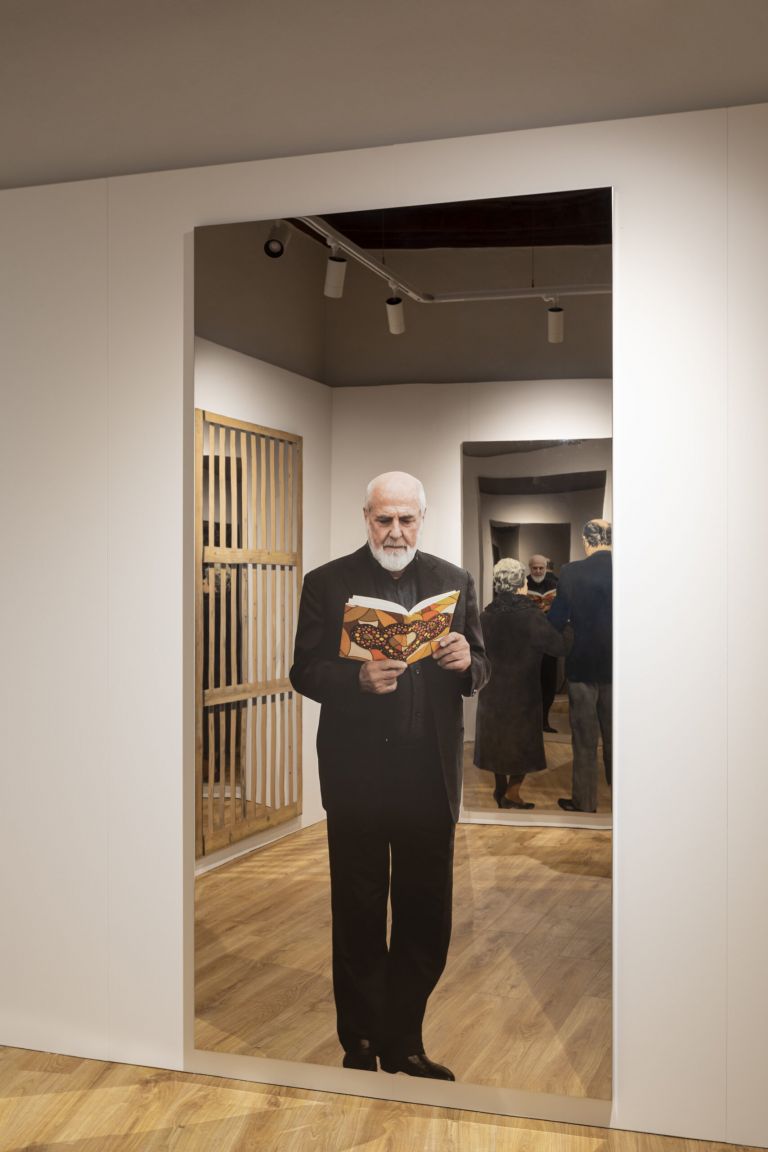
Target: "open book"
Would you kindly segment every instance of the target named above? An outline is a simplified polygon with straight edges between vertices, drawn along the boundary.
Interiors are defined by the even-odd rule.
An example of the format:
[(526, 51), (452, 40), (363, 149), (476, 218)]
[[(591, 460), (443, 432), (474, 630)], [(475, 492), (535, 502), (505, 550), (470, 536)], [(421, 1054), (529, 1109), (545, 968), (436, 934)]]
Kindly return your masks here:
[(538, 592), (531, 589), (529, 584), (527, 595), (544, 613), (548, 612), (557, 594), (557, 588), (553, 588), (545, 592)]
[(361, 661), (390, 659), (401, 660), (411, 664), (432, 654), (438, 646), (439, 640), (450, 632), (453, 615), (460, 592), (456, 590), (430, 597), (407, 609), (396, 603), (363, 596), (353, 596), (345, 605), (341, 632), (339, 656)]

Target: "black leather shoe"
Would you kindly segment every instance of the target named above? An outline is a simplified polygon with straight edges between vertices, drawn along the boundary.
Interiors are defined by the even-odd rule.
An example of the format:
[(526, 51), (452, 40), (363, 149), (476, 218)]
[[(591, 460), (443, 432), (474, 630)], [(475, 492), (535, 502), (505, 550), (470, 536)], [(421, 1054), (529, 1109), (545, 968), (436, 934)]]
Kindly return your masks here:
[(368, 1040), (360, 1040), (355, 1048), (346, 1051), (342, 1062), (343, 1067), (352, 1069), (372, 1071), (374, 1072), (378, 1071), (377, 1058), (376, 1054)]
[(572, 798), (559, 798), (558, 803), (559, 807), (564, 810), (570, 812), (581, 811), (574, 805)]
[(393, 1074), (401, 1072), (414, 1077), (429, 1078), (450, 1081), (454, 1081), (455, 1077), (452, 1071), (446, 1067), (430, 1060), (424, 1053), (391, 1059), (381, 1056), (381, 1067), (383, 1071)]
[(557, 733), (559, 730), (552, 726), (548, 723), (543, 724), (543, 731), (547, 733)]
[(517, 809), (528, 810), (534, 808), (535, 804), (532, 802), (520, 800), (521, 801), (514, 801), (510, 799), (503, 794), (500, 795), (494, 792), (494, 797), (500, 809)]

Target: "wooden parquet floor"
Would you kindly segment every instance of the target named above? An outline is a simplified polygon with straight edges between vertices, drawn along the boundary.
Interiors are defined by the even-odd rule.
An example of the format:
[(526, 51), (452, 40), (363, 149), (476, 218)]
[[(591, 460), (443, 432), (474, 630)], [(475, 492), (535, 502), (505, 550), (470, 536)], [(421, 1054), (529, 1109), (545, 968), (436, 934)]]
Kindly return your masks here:
[[(550, 712), (551, 723), (558, 731), (554, 734), (545, 734), (544, 739), (547, 767), (544, 771), (528, 775), (521, 788), (522, 799), (535, 803), (536, 814), (552, 812), (561, 813), (557, 803), (559, 797), (571, 797), (573, 763), (567, 697), (561, 695), (555, 701)], [(472, 762), (473, 744), (466, 743), (464, 753), (464, 806), (473, 812), (482, 811), (499, 812), (493, 797), (494, 775), (476, 768)], [(605, 780), (600, 750), (598, 754), (598, 812), (604, 814), (612, 812), (611, 790)]]
[[(425, 1048), (434, 1058), (449, 1064), (463, 1082), (602, 1099), (610, 1099), (611, 977), (611, 833), (594, 830), (461, 824), (457, 831), (453, 938), (446, 971), (430, 1001), (425, 1030)], [(342, 1055), (336, 1035), (330, 968), (330, 910), (325, 825), (319, 824), (198, 878), (196, 889), (196, 1046), (203, 1049), (338, 1066)]]
[(0, 1047), (0, 1152), (273, 1152), (635, 1152), (735, 1152), (735, 1146), (558, 1124), (270, 1086)]

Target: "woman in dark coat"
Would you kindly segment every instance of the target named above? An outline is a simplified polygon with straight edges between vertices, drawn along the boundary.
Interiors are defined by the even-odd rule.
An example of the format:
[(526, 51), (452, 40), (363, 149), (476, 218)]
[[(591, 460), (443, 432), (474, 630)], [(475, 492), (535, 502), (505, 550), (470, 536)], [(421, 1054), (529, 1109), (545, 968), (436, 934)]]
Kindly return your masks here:
[(565, 639), (549, 623), (536, 604), (527, 597), (525, 569), (519, 561), (507, 557), (496, 564), (493, 571), (494, 599), (480, 615), (486, 651), (491, 663), (491, 679), (478, 696), (474, 762), (477, 767), (495, 773), (494, 797), (501, 808), (531, 809), (535, 805), (520, 798), (520, 786), (527, 773), (543, 770), (546, 766), (542, 729), (541, 661), (543, 653), (559, 657), (565, 653)]

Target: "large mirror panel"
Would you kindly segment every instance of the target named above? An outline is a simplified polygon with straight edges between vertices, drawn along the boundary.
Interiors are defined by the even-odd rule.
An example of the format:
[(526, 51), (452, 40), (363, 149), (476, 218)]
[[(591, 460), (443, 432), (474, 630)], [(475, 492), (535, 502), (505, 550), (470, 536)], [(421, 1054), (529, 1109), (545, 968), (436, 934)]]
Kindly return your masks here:
[[(202, 1049), (335, 1066), (341, 1063), (331, 962), (331, 909), (326, 831), (313, 752), (317, 707), (305, 700), (302, 727), (280, 728), (291, 690), (284, 674), (298, 604), (280, 600), (281, 574), (300, 562), (305, 572), (328, 558), (364, 545), (367, 532), (361, 511), (368, 479), (388, 469), (406, 470), (425, 481), (427, 508), (422, 547), (471, 571), (481, 607), (490, 603), (494, 560), (512, 556), (525, 562), (541, 553), (558, 568), (578, 557), (577, 507), (607, 515), (610, 504), (610, 190), (601, 190), (200, 228), (195, 236), (196, 407), (239, 422), (224, 438), (225, 463), (212, 466), (209, 435), (201, 440), (201, 476), (223, 483), (204, 504), (225, 509), (226, 528), (210, 528), (212, 542), (238, 538), (255, 553), (244, 559), (210, 555), (210, 564), (248, 563), (257, 569), (245, 578), (207, 581), (222, 597), (247, 589), (247, 604), (226, 602), (229, 622), (275, 610), (266, 633), (280, 646), (273, 665), (261, 637), (230, 643), (214, 618), (210, 666), (233, 667), (254, 693), (254, 704), (221, 703), (239, 716), (233, 729), (217, 720), (205, 745), (209, 753), (200, 801), (217, 800), (213, 816), (240, 808), (264, 828), (254, 837), (230, 840), (219, 831), (205, 850), (205, 811), (196, 885), (196, 1045)], [(605, 1100), (610, 1098), (610, 832), (599, 827), (543, 827), (532, 821), (551, 807), (542, 796), (533, 812), (499, 810), (472, 763), (476, 704), (466, 706), (464, 813), (456, 831), (452, 936), (446, 967), (428, 1001), (423, 1048), (462, 1082)], [(270, 539), (269, 524), (280, 524), (280, 493), (269, 476), (288, 478), (289, 437), (302, 436), (304, 491), (303, 536), (291, 532), (290, 549)], [(561, 759), (550, 792), (565, 788), (570, 749), (561, 655), (556, 663), (546, 756)], [(523, 478), (601, 474), (590, 489), (564, 488), (545, 514), (539, 495), (503, 490)], [(279, 751), (293, 741), (287, 780), (280, 776)], [(571, 453), (567, 465), (545, 461), (558, 447)], [(283, 800), (295, 805), (282, 824), (273, 817)], [(218, 770), (209, 758), (220, 744), (228, 758)], [(252, 521), (265, 509), (266, 540)], [(343, 290), (338, 293), (340, 261), (346, 257)], [(292, 753), (303, 743), (304, 763)]]

